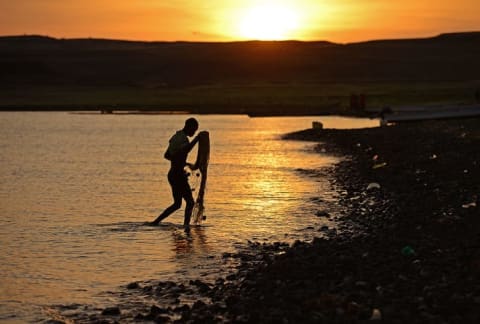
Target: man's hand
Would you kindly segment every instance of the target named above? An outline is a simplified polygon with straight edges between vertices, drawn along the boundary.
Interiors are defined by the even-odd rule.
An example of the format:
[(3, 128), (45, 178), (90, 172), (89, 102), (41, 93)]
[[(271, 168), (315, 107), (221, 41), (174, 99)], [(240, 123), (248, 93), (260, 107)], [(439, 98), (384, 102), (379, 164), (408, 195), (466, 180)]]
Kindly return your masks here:
[(200, 132), (193, 138), (192, 143), (194, 145), (198, 142), (201, 136), (203, 136), (209, 132), (206, 131), (202, 131)]
[(195, 145), (199, 140), (199, 133), (198, 135), (194, 137), (191, 143), (193, 144), (191, 145)]
[(187, 162), (186, 165), (187, 166), (193, 171), (199, 169), (199, 167), (197, 165), (190, 163)]

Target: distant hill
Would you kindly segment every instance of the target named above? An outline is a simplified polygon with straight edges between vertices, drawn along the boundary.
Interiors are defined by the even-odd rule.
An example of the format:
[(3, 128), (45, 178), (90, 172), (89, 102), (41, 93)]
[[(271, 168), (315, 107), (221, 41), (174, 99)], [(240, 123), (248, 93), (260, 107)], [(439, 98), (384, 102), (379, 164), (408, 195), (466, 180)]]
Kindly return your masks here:
[(480, 32), (443, 34), (436, 37), (419, 39), (381, 40), (347, 44), (337, 44), (328, 42), (274, 41), (257, 41), (217, 43), (165, 42), (141, 42), (99, 39), (60, 39), (38, 36), (16, 36), (0, 37), (0, 86), (43, 85), (166, 87), (178, 87), (216, 83), (230, 83), (269, 82), (274, 83), (307, 82), (408, 81), (459, 81), (480, 79)]

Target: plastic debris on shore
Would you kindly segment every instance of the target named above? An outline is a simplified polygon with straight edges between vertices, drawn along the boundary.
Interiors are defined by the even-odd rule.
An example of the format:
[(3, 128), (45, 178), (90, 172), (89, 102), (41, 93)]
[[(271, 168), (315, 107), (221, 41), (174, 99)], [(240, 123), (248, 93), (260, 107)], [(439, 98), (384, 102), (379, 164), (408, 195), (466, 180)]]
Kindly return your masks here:
[(382, 168), (388, 165), (387, 164), (386, 162), (385, 162), (381, 163), (380, 163), (373, 165), (373, 167), (371, 168), (376, 169)]
[(378, 189), (382, 188), (381, 187), (380, 184), (376, 183), (371, 183), (367, 186), (367, 190)]
[(382, 315), (380, 310), (376, 308), (374, 310), (373, 308), (372, 314), (370, 320), (373, 321), (377, 321), (382, 320)]
[(402, 255), (407, 256), (412, 256), (416, 254), (414, 249), (411, 246), (407, 245), (403, 247), (401, 251)]
[(472, 202), (467, 204), (463, 204), (462, 207), (462, 208), (466, 209), (473, 208), (477, 207), (477, 205), (476, 201), (474, 201)]

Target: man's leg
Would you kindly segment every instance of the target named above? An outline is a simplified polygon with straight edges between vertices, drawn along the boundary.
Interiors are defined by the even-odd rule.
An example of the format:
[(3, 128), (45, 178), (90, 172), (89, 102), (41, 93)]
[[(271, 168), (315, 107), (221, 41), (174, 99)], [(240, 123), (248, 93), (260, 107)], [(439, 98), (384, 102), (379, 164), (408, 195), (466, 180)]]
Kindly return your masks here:
[(173, 204), (165, 209), (152, 223), (152, 225), (157, 225), (164, 219), (171, 215), (172, 213), (181, 208), (182, 200), (182, 192), (175, 184), (171, 184), (172, 188), (172, 195), (174, 200)]
[(192, 213), (194, 206), (195, 203), (192, 195), (192, 191), (190, 187), (186, 178), (185, 177), (185, 181), (183, 184), (183, 190), (182, 195), (186, 202), (186, 205), (184, 219), (184, 225), (186, 228), (189, 227)]
[(190, 225), (190, 221), (192, 213), (194, 206), (194, 202), (193, 197), (191, 200), (187, 201), (185, 210), (184, 221), (184, 226), (186, 227)]

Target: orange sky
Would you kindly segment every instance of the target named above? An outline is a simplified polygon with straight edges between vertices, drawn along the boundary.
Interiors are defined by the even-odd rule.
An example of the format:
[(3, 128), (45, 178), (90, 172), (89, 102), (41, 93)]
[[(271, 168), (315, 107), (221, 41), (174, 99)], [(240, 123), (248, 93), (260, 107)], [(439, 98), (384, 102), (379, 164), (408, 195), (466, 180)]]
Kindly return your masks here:
[(329, 40), (336, 42), (347, 42), (386, 38), (425, 37), (447, 32), (480, 30), (480, 0), (403, 0), (399, 1), (385, 0), (186, 0), (169, 1), (149, 0), (0, 0), (0, 35), (39, 34), (62, 38), (91, 37), (137, 40), (149, 40), (224, 41), (248, 39), (269, 39)]

